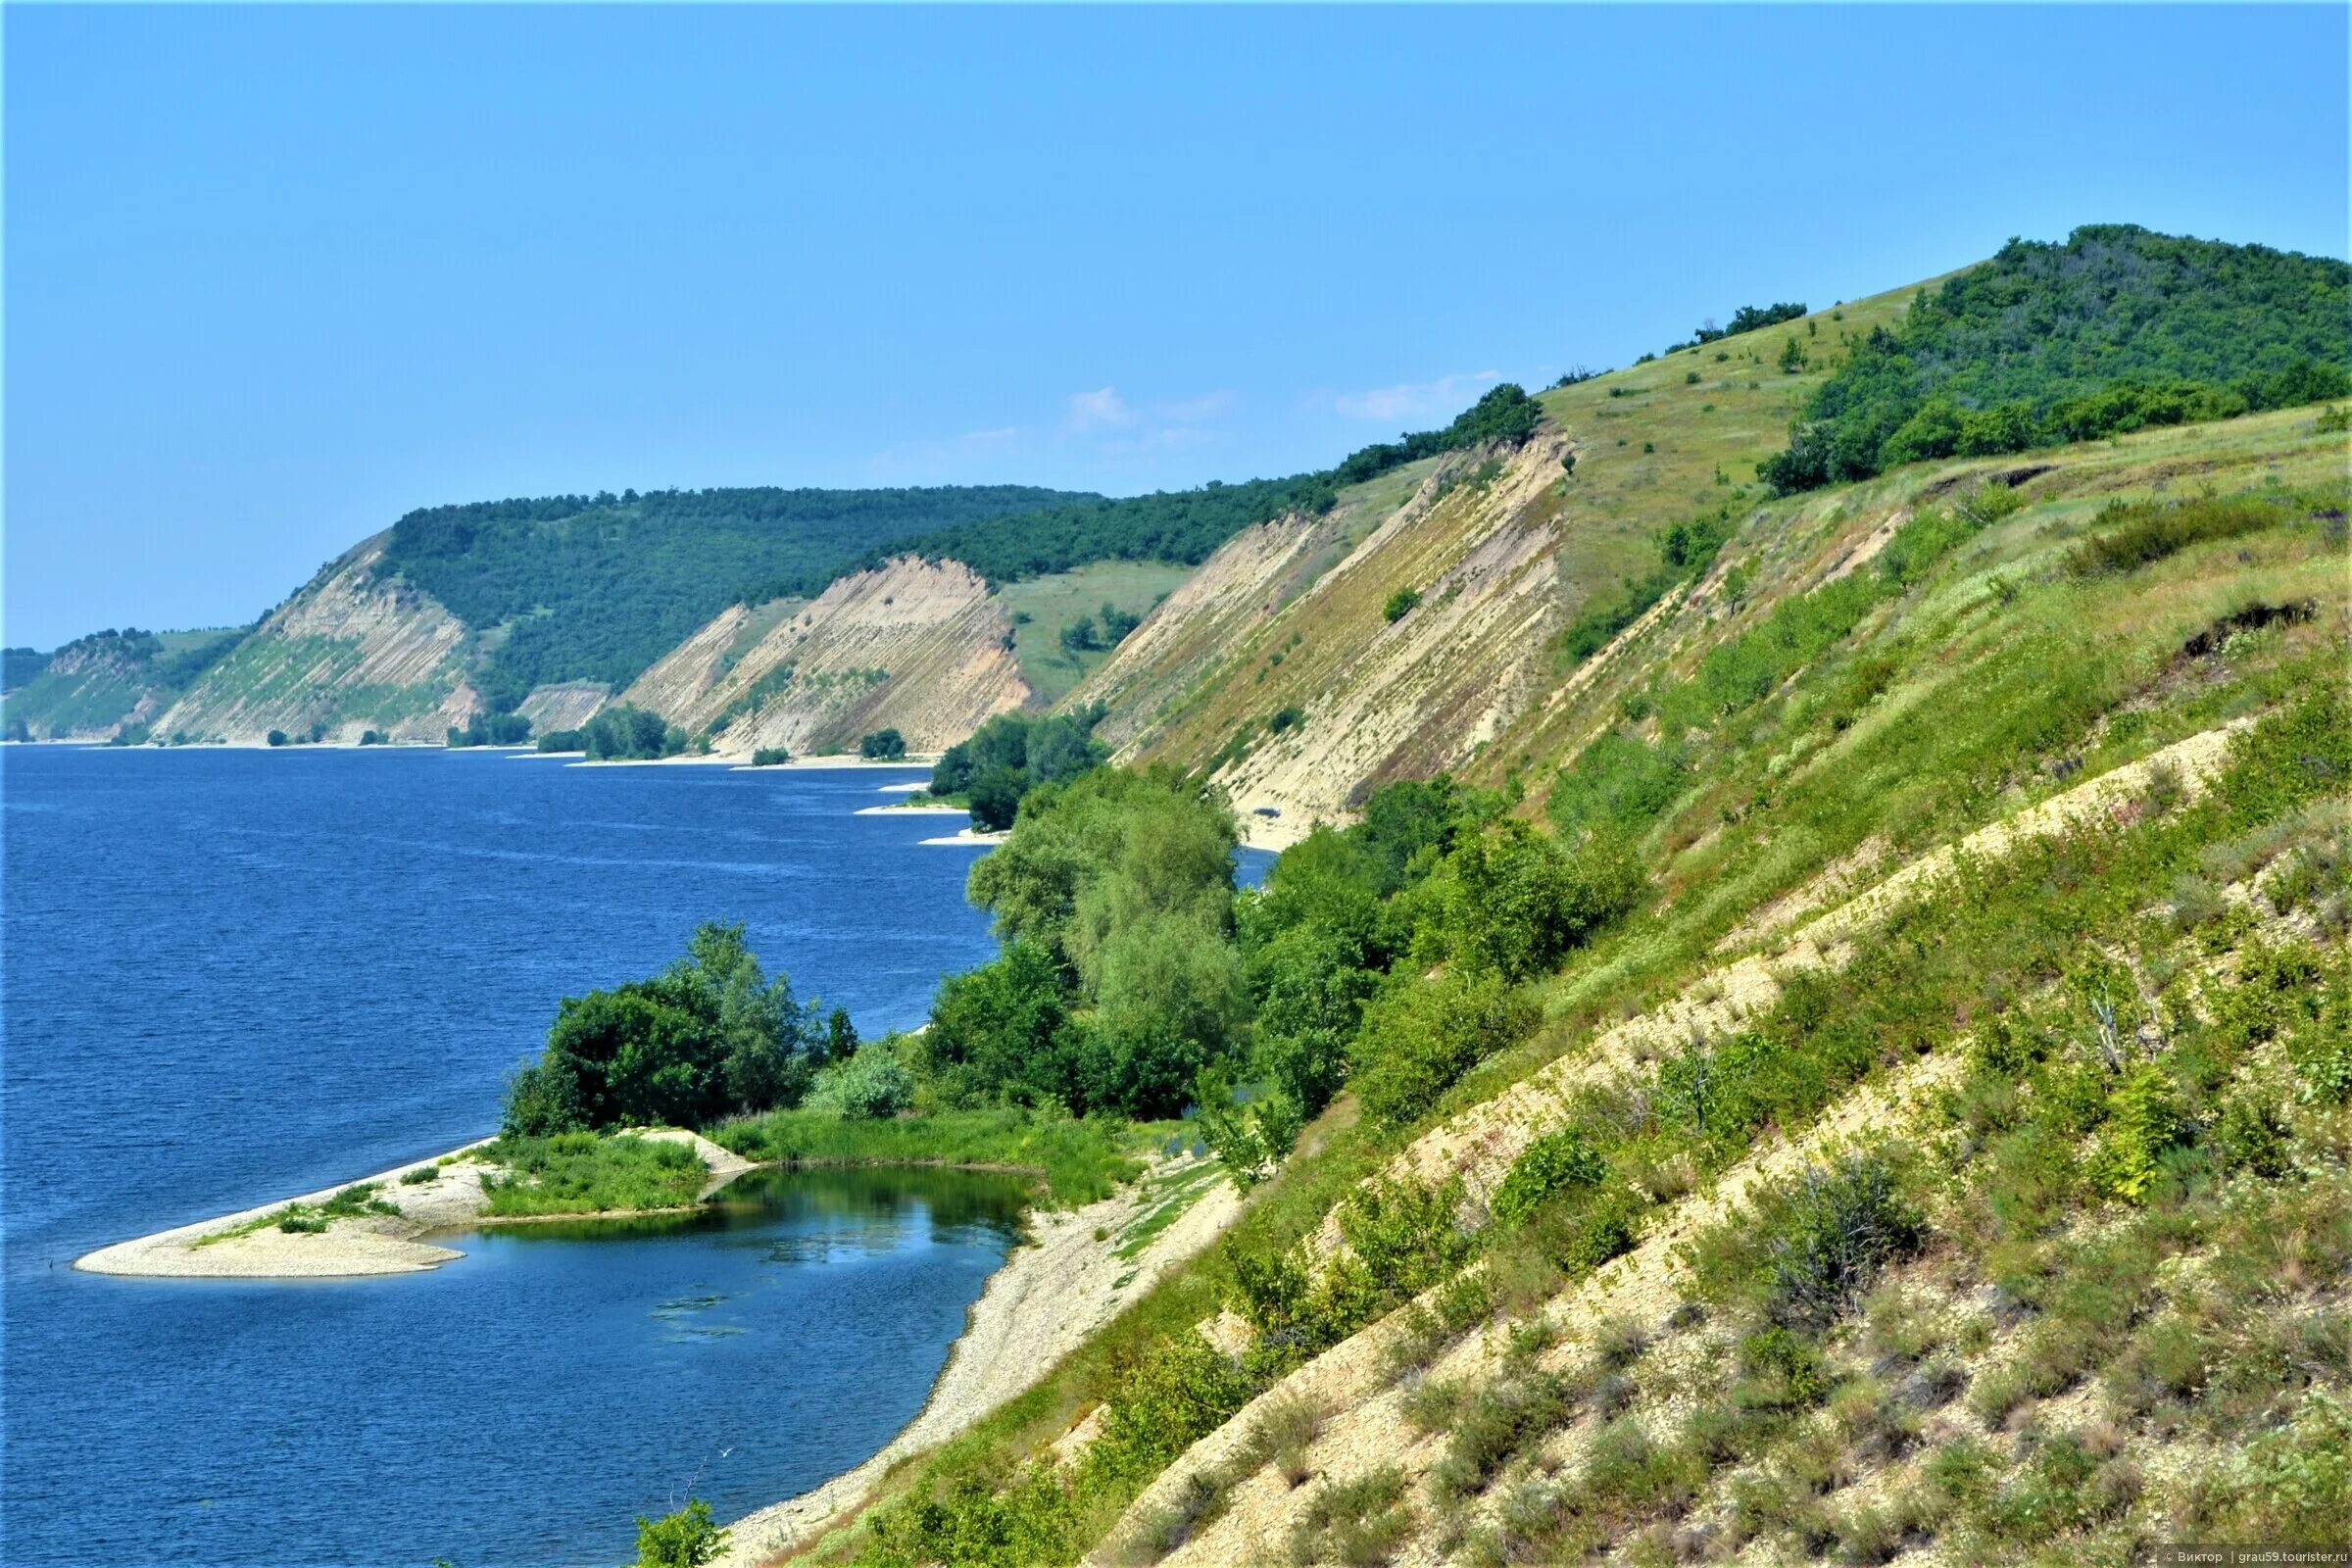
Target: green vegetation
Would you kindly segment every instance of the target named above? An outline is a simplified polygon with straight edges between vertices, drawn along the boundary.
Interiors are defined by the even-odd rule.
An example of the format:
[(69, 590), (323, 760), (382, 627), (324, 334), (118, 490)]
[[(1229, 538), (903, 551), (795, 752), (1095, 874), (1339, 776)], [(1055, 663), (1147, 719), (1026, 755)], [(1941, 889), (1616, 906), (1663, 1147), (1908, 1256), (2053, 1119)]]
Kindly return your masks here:
[(1543, 408), (1517, 384), (1505, 382), (1491, 389), (1443, 430), (1403, 434), (1396, 443), (1379, 443), (1357, 450), (1331, 471), (1331, 481), (1338, 486), (1356, 485), (1409, 463), (1434, 456), (1494, 443), (1516, 446), (1531, 438), (1543, 418)]
[(790, 760), (790, 755), (787, 749), (780, 747), (756, 748), (749, 764), (755, 767), (765, 767), (782, 765)]
[[(624, 704), (601, 710), (579, 729), (549, 732), (540, 736), (536, 744), (540, 752), (583, 752), (591, 760), (653, 760), (682, 754), (690, 743), (684, 730), (663, 720), (660, 714)], [(787, 760), (779, 753), (774, 760)]]
[(13, 692), (40, 674), (47, 667), (52, 655), (30, 647), (11, 647), (0, 650), (0, 692)]
[(696, 1203), (710, 1173), (693, 1149), (679, 1142), (576, 1130), (538, 1136), (509, 1132), (479, 1152), (478, 1158), (505, 1168), (507, 1175), (484, 1181), (488, 1215), (497, 1218), (673, 1209)]
[(621, 687), (731, 603), (811, 594), (887, 546), (954, 525), (1079, 499), (1064, 493), (1015, 486), (851, 491), (733, 489), (562, 496), (421, 509), (398, 520), (381, 564), (433, 596), (475, 630), (507, 629), (474, 677), (494, 710), (511, 710), (533, 686), (572, 678)]
[[(2095, 1560), (2177, 1520), (2209, 1521), (2251, 1539), (2324, 1540), (2344, 1473), (2331, 1459), (2352, 1369), (2339, 1351), (2345, 1104), (2352, 1092), (2341, 957), (2345, 853), (2341, 453), (2275, 414), (2218, 429), (2140, 436), (2015, 483), (1961, 465), (1816, 502), (1733, 511), (1700, 546), (1708, 589), (1635, 636), (1558, 723), (1580, 742), (1613, 717), (1619, 727), (1563, 770), (1541, 860), (1504, 825), (1536, 801), (1456, 784), (1373, 790), (1357, 826), (1302, 840), (1234, 910), (1250, 1010), (1246, 1043), (1194, 1082), (1203, 1131), (1257, 1179), (1251, 1204), (1214, 1251), (1171, 1275), (1030, 1395), (887, 1485), (882, 1505), (818, 1555), (866, 1562), (1069, 1562), (1098, 1547), (1145, 1483), (1281, 1374), (1400, 1304), (1380, 1362), (1408, 1380), (1458, 1335), (1491, 1323), (1501, 1376), (1406, 1388), (1406, 1407), (1452, 1434), (1438, 1464), (1399, 1460), (1417, 1507), (1367, 1550), (1469, 1561), (1651, 1560), (1698, 1509), (1732, 1551), (1865, 1561), (1936, 1540), (1955, 1560)], [(1739, 954), (1787, 942), (1761, 915), (1830, 906), (1907, 859), (2185, 735), (2256, 717), (2207, 786), (2162, 769), (2070, 828), (1917, 888), (1822, 971), (1624, 1053), (1593, 1051), (1595, 1038)], [(1558, 1344), (1537, 1316), (1614, 1256), (1656, 1279), (1655, 1235), (1754, 1155), (1822, 1137), (1849, 1106), (1869, 1138), (1823, 1143), (1692, 1243), (1693, 1299), (1670, 1317)], [(1540, 1094), (1547, 1134), (1511, 1168), (1477, 1238), (1454, 1231), (1460, 1192), (1375, 1181), (1415, 1134), (1557, 1065)], [(1210, 1528), (1261, 1446), (1204, 1464), (1108, 1550), (1148, 1560)], [(1279, 1160), (1255, 1121), (1281, 1065), (1324, 1112)], [(1342, 1552), (1303, 1455), (1286, 1514), (1318, 1561)], [(2127, 1450), (2180, 1433), (2193, 1455), (2180, 1480), (2134, 1475)], [(1063, 1463), (1038, 1456), (1092, 1407), (1104, 1435)], [(1224, 1307), (1252, 1331), (1221, 1356), (1191, 1329)], [(2110, 1386), (2141, 1402), (2114, 1415), (2044, 1400)], [(1051, 951), (1004, 997), (1050, 1000)], [(1479, 1127), (1417, 1152), (1476, 1158)], [(2265, 934), (2290, 911), (2319, 936), (2280, 945)], [(2214, 495), (2160, 493), (2190, 463)], [(1527, 766), (1507, 732), (1489, 777)], [(1334, 1225), (1346, 1250), (1303, 1244)]]
[(322, 1203), (291, 1202), (227, 1229), (202, 1237), (195, 1245), (205, 1246), (273, 1228), (289, 1234), (315, 1234), (326, 1231), (334, 1220), (371, 1215), (397, 1215), (398, 1205), (379, 1196), (379, 1187), (373, 1183), (358, 1183), (339, 1191)]
[(1105, 761), (1109, 750), (1091, 736), (1106, 710), (1099, 706), (1079, 712), (1040, 716), (1018, 711), (998, 714), (985, 722), (970, 738), (948, 749), (934, 768), (929, 794), (937, 798), (966, 797), (976, 826), (994, 832), (1011, 827), (1022, 801), (1036, 788), (1075, 779)]
[[(1874, 329), (1810, 400), (1792, 429), (1790, 448), (1757, 469), (1781, 493), (1864, 477), (1920, 459), (1994, 454), (2342, 397), (2352, 389), (2345, 322), (2352, 306), (2352, 268), (2332, 259), (2159, 235), (2128, 224), (2078, 228), (2063, 245), (2013, 240), (1991, 261), (1922, 296), (1897, 329)], [(1782, 367), (1804, 352), (1791, 337)]]
[[(520, 746), (530, 739), (532, 726), (529, 719), (517, 713), (488, 713), (475, 715), (464, 729), (453, 726), (448, 729), (446, 745), (451, 749)], [(574, 748), (546, 748), (563, 751)]]
[(1419, 589), (1409, 586), (1399, 586), (1388, 598), (1383, 607), (1382, 612), (1385, 620), (1392, 623), (1401, 619), (1420, 604), (1422, 595)]
[(906, 754), (906, 745), (899, 730), (893, 728), (887, 728), (864, 735), (859, 741), (859, 757), (868, 760), (889, 760), (903, 759)]
[[(1043, 705), (1054, 705), (1106, 661), (1113, 646), (1190, 574), (1187, 566), (1167, 563), (1120, 560), (1096, 562), (1070, 570), (1005, 582), (999, 588), (995, 602), (1012, 626), (1012, 646), (1023, 676)], [(1094, 628), (1090, 648), (1064, 644), (1061, 631), (1080, 621)], [(1119, 630), (1120, 636), (1108, 636), (1102, 622), (1105, 606), (1111, 612), (1109, 630)]]
[(511, 1138), (540, 1138), (577, 1130), (635, 1124), (698, 1127), (723, 1116), (798, 1103), (815, 1069), (826, 1061), (833, 1033), (816, 1003), (797, 1004), (785, 976), (769, 980), (744, 942), (743, 926), (706, 922), (695, 931), (686, 956), (657, 977), (563, 1000), (540, 1059), (518, 1069), (510, 1083), (503, 1130)]
[(1748, 305), (1738, 309), (1727, 325), (1717, 327), (1710, 318), (1697, 327), (1690, 344), (1676, 345), (1675, 349), (1710, 344), (1724, 337), (1742, 334), (1805, 317), (1808, 312), (1803, 304), (1783, 302), (1763, 307)]
[(941, 1164), (1004, 1169), (1037, 1174), (1055, 1202), (1070, 1207), (1102, 1200), (1141, 1170), (1134, 1130), (1111, 1118), (1077, 1119), (1050, 1111), (1002, 1107), (977, 1109), (930, 1109), (916, 1115), (870, 1119), (810, 1109), (783, 1110), (722, 1122), (710, 1131), (713, 1140), (739, 1155), (756, 1160), (803, 1166)]
[(640, 1516), (637, 1520), (637, 1568), (703, 1568), (728, 1546), (729, 1531), (715, 1526), (709, 1501), (691, 1497), (682, 1507), (659, 1519)]

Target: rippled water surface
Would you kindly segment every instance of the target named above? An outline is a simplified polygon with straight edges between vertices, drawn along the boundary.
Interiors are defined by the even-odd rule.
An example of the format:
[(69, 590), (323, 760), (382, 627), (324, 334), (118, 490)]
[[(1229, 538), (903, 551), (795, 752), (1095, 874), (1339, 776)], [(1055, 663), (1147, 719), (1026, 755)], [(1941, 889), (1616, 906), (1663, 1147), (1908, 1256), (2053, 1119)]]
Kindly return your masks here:
[(727, 1516), (795, 1493), (861, 1460), (918, 1410), (973, 1298), (1002, 1255), (1017, 1191), (1003, 1177), (916, 1171), (765, 1176), (710, 1218), (593, 1237), (553, 1229), (462, 1238), (463, 1259), (428, 1275), (301, 1284), (112, 1280), (69, 1272), (72, 1257), (107, 1242), (371, 1173), (493, 1131), (503, 1074), (536, 1045), (558, 997), (648, 972), (673, 957), (700, 917), (742, 918), (761, 958), (872, 1032), (918, 1022), (938, 977), (990, 956), (985, 918), (960, 899), (973, 850), (916, 846), (952, 819), (855, 817), (903, 772), (577, 767), (481, 753), (111, 751), (10, 747), (5, 767), (4, 1141), (5, 1345), (0, 1560), (12, 1564), (459, 1564), (618, 1563), (632, 1552), (632, 1515), (661, 1508), (691, 1480)]

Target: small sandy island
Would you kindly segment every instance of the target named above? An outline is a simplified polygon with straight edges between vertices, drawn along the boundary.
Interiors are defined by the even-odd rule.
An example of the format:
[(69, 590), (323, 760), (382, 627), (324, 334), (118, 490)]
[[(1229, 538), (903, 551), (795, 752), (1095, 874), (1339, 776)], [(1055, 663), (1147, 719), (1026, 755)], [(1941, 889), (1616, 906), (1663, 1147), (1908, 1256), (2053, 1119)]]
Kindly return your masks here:
[(968, 815), (967, 808), (936, 803), (896, 803), (871, 806), (856, 808), (853, 814), (860, 816), (900, 816), (932, 814)]
[[(432, 1159), (418, 1160), (368, 1178), (102, 1248), (74, 1260), (74, 1269), (109, 1275), (188, 1278), (334, 1278), (407, 1273), (434, 1268), (465, 1254), (421, 1239), (432, 1234), (526, 1221), (489, 1219), (483, 1182), (501, 1168), (470, 1156), (492, 1141), (482, 1140)], [(395, 1206), (399, 1212), (339, 1216), (317, 1232), (283, 1232), (273, 1221), (293, 1203), (320, 1207), (353, 1185), (373, 1185), (372, 1197)], [(710, 1172), (705, 1198), (755, 1165), (692, 1132), (675, 1129), (638, 1130), (641, 1137), (689, 1142)], [(429, 1182), (403, 1183), (403, 1176), (425, 1167), (439, 1171)], [(584, 1219), (592, 1215), (560, 1215), (552, 1218)]]
[(1164, 1272), (1202, 1250), (1229, 1226), (1242, 1205), (1240, 1196), (1211, 1159), (1180, 1157), (1158, 1161), (1143, 1178), (1112, 1197), (1073, 1211), (1033, 1213), (1031, 1242), (1015, 1250), (990, 1279), (920, 1414), (871, 1459), (808, 1493), (751, 1514), (730, 1526), (730, 1544), (713, 1568), (751, 1568), (823, 1533), (840, 1515), (858, 1505), (892, 1469), (914, 1454), (939, 1446), (1036, 1383), (1097, 1329), (1150, 1289)]

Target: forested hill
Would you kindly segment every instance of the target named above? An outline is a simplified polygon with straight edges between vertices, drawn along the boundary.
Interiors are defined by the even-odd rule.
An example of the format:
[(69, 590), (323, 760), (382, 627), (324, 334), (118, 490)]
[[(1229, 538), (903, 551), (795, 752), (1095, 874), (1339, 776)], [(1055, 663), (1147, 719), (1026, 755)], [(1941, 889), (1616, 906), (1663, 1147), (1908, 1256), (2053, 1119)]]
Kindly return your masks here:
[(1863, 478), (1911, 461), (2018, 451), (2153, 426), (2213, 419), (2344, 396), (2352, 389), (2352, 269), (2334, 259), (2155, 233), (2133, 225), (2091, 225), (2076, 229), (2063, 244), (2011, 240), (1996, 256), (1919, 298), (1899, 325), (1874, 331), (1817, 392), (1795, 421), (1788, 450), (1762, 466), (1762, 475), (1783, 493)]
[(729, 604), (750, 597), (810, 595), (890, 542), (1014, 513), (1101, 500), (1088, 494), (1007, 485), (857, 490), (753, 488), (562, 496), (445, 506), (411, 512), (392, 529), (382, 565), (427, 592), (476, 631), (511, 628), (474, 677), (493, 707), (509, 710), (534, 686), (570, 679), (623, 685)]

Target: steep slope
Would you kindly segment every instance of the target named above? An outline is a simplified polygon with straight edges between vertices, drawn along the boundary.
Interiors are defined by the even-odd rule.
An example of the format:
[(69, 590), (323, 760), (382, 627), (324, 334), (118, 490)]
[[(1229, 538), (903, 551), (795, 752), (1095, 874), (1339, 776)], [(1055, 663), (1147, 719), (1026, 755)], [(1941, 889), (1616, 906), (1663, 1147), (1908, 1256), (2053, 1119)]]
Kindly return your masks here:
[[(1200, 1267), (1172, 1278), (976, 1438), (904, 1469), (817, 1561), (1100, 1562), (2126, 1561), (2165, 1539), (2327, 1543), (2352, 1512), (2340, 1476), (2352, 1368), (2341, 1348), (2352, 1262), (2352, 1059), (2345, 1001), (2352, 858), (2352, 564), (2341, 416), (2298, 409), (2012, 457), (1915, 465), (1858, 486), (1748, 505), (1710, 561), (1656, 595), (1508, 721), (1473, 766), (1565, 830), (1623, 844), (1647, 885), (1636, 911), (1521, 988), (1536, 1022), (1399, 1106), (1343, 1094)], [(1444, 995), (1451, 977), (1412, 961), (1390, 971), (1379, 996)]]
[(904, 557), (841, 579), (745, 647), (739, 643), (756, 612), (731, 606), (623, 692), (621, 702), (654, 710), (693, 734), (710, 734), (714, 749), (730, 756), (780, 747), (796, 754), (849, 749), (865, 733), (896, 727), (913, 751), (938, 751), (961, 739), (992, 714), (1022, 707), (1031, 695), (1010, 649), (1012, 626), (992, 601), (986, 582), (959, 564)]
[(289, 737), (351, 742), (371, 728), (390, 741), (440, 741), (450, 725), (464, 726), (481, 707), (460, 662), (467, 629), (436, 600), (378, 569), (387, 536), (377, 535), (333, 562), (261, 622), (251, 634), (152, 722), (156, 739), (254, 744), (275, 730)]
[[(1343, 818), (1372, 786), (1446, 769), (1493, 772), (1497, 741), (1574, 676), (1557, 644), (1572, 623), (1615, 599), (1657, 559), (1656, 535), (1691, 515), (1762, 503), (1754, 466), (1778, 447), (1790, 417), (1851, 344), (1899, 315), (1916, 292), (1906, 288), (1544, 393), (1544, 428), (1524, 444), (1457, 453), (1401, 470), (1413, 488), (1389, 510), (1367, 503), (1384, 520), (1338, 559), (1277, 596), (1259, 595), (1246, 617), (1221, 604), (1215, 621), (1200, 620), (1201, 603), (1229, 580), (1244, 597), (1295, 565), (1264, 528), (1235, 539), (1071, 699), (1111, 703), (1106, 728), (1126, 760), (1210, 765), (1244, 810), (1281, 812), (1259, 835), (1279, 842), (1317, 818)], [(1791, 339), (1815, 345), (1802, 365), (1781, 368), (1781, 346)], [(1388, 614), (1398, 593), (1419, 597), (1394, 620)], [(1176, 631), (1183, 620), (1197, 620), (1210, 635)], [(1313, 554), (1300, 534), (1292, 556)]]

